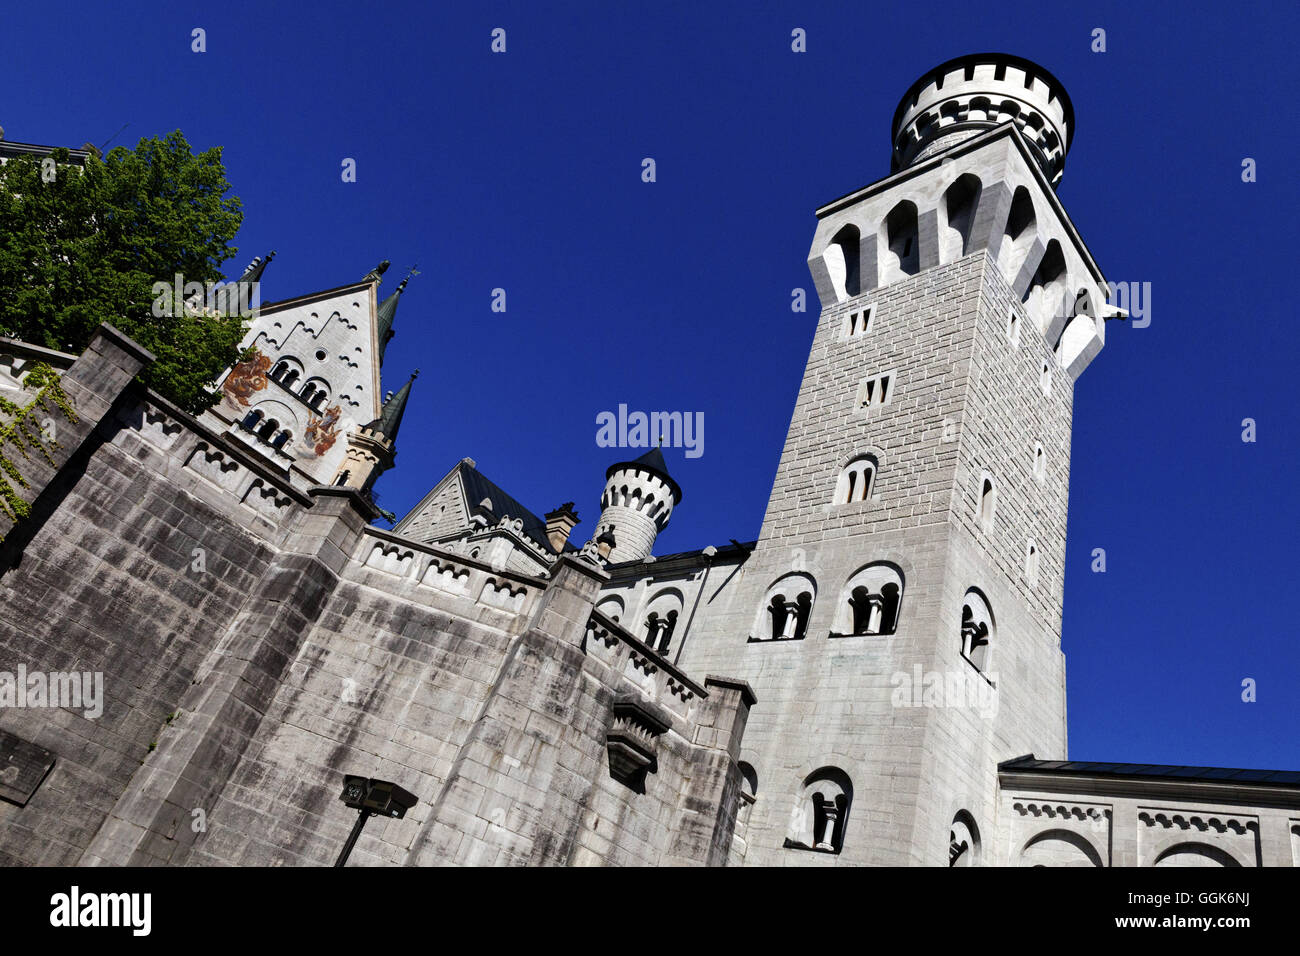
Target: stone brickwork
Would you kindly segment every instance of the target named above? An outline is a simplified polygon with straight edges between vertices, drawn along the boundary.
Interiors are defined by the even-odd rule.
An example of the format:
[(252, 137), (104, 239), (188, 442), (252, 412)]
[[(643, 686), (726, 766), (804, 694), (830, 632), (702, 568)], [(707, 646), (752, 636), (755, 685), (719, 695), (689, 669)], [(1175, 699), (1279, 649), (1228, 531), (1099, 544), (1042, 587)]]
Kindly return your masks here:
[[(979, 56), (950, 61), (914, 83), (895, 115), (893, 173), (821, 208), (807, 263), (823, 305), (758, 540), (655, 558), (650, 549), (682, 495), (659, 450), (609, 467), (595, 530), (583, 548), (568, 542), (572, 502), (540, 518), (462, 460), (391, 532), (369, 526), (377, 509), (355, 489), (314, 485), (332, 474), (324, 451), (314, 470), (253, 444), (225, 414), (193, 419), (131, 382), (151, 356), (107, 326), (63, 375), (78, 421), (60, 425), (59, 444), (24, 465), (34, 512), (21, 523), (0, 522), (0, 671), (102, 673), (103, 715), (62, 707), (0, 706), (0, 864), (328, 865), (356, 819), (339, 799), (344, 773), (393, 781), (418, 797), (405, 819), (373, 819), (352, 852), (357, 865), (1300, 865), (1300, 773), (1068, 762), (1061, 628), (1074, 382), (1104, 344), (1106, 283), (1056, 196), (1074, 115), (1056, 78), (1017, 57)], [(378, 409), (374, 279), (266, 308), (251, 334), (277, 350), (330, 341), (319, 361), (353, 369), (327, 384), (359, 393), (352, 407)], [(6, 359), (0, 342), (0, 386), (13, 396), (30, 349)]]
[[(61, 431), (55, 466), (30, 470), (35, 513), (11, 531), (0, 551), (0, 673), (92, 672), (103, 675), (103, 715), (45, 706), (0, 708), (0, 729), (9, 748), (52, 755), (53, 768), (26, 800), (0, 800), (0, 861), (9, 864), (325, 865), (335, 857), (355, 819), (338, 799), (345, 772), (394, 780), (420, 801), (406, 819), (372, 821), (352, 855), (357, 864), (722, 864), (731, 846), (740, 789), (739, 748), (753, 694), (742, 684), (711, 677), (701, 686), (612, 622), (598, 629), (592, 608), (606, 574), (588, 558), (562, 556), (545, 576), (522, 574), (368, 526), (375, 509), (350, 488), (297, 488), (260, 455), (130, 383), (149, 356), (108, 328), (63, 377), (80, 420)], [(623, 770), (645, 750), (647, 763), (630, 777)]]

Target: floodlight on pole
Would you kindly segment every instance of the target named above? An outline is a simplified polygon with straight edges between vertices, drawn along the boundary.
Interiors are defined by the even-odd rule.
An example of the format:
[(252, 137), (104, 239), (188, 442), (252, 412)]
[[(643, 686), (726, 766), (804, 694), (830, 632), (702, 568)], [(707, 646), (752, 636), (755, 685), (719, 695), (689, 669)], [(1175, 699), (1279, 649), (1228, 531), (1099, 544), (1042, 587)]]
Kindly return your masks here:
[(359, 811), (357, 820), (334, 866), (344, 866), (367, 820), (373, 815), (387, 816), (396, 819), (403, 818), (407, 810), (418, 802), (415, 796), (392, 782), (352, 775), (345, 775), (344, 788), (340, 798), (347, 806)]

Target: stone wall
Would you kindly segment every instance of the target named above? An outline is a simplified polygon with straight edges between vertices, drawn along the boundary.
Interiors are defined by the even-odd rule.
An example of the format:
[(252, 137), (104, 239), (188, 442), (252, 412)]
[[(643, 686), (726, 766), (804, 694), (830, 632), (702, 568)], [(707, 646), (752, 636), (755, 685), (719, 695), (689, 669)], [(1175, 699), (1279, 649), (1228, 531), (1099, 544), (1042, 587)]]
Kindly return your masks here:
[(53, 767), (26, 800), (0, 800), (0, 861), (9, 864), (325, 864), (333, 861), (355, 818), (339, 800), (344, 773), (394, 780), (420, 802), (404, 820), (372, 820), (351, 858), (358, 864), (539, 864), (725, 863), (738, 803), (740, 738), (753, 697), (746, 686), (714, 677), (699, 686), (617, 625), (597, 630), (592, 609), (606, 574), (584, 560), (563, 557), (545, 578), (518, 574), (367, 526), (375, 510), (349, 488), (297, 489), (266, 459), (130, 382), (150, 356), (107, 328), (64, 377), (80, 421), (61, 431), (54, 466), (30, 468), (34, 514), (11, 530), (0, 552), (0, 671), (102, 673), (103, 713), (93, 716), (58, 707), (0, 707), (0, 744), (53, 754)]

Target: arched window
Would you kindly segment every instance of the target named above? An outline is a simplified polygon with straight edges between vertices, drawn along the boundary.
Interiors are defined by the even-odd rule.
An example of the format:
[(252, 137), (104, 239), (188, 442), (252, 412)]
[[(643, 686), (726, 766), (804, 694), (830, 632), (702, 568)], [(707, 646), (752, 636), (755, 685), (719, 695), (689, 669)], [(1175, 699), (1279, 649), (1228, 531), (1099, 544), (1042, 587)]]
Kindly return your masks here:
[(295, 358), (283, 357), (273, 367), (269, 377), (287, 388), (291, 386), (301, 377), (302, 367)]
[(1040, 480), (1045, 477), (1046, 467), (1045, 451), (1041, 443), (1035, 443), (1033, 459), (1033, 473), (1035, 477)]
[(782, 577), (770, 587), (765, 595), (749, 641), (786, 640), (800, 640), (805, 637), (816, 592), (816, 585), (810, 576), (799, 571)]
[(661, 617), (658, 612), (650, 612), (646, 621), (646, 643), (652, 649), (664, 655), (669, 649), (671, 638), (675, 629), (679, 613), (674, 609)]
[(986, 531), (990, 531), (993, 526), (996, 508), (996, 492), (992, 478), (985, 472), (981, 479), (977, 513), (977, 520), (981, 528)]
[(655, 595), (646, 606), (643, 629), (644, 640), (651, 649), (663, 654), (668, 652), (683, 606), (683, 596), (675, 589), (668, 589)]
[(1012, 307), (1008, 314), (1007, 327), (1007, 336), (1011, 343), (1013, 348), (1018, 348), (1020, 337), (1020, 323), (1019, 316), (1014, 307)]
[(287, 430), (283, 430), (271, 440), (272, 447), (278, 450), (282, 449), (292, 438), (292, 434)]
[(832, 239), (825, 253), (825, 262), (833, 289), (838, 300), (842, 300), (860, 294), (861, 289), (860, 272), (860, 232), (857, 226), (849, 224), (842, 227)]
[(969, 812), (961, 810), (955, 816), (950, 827), (948, 855), (948, 866), (953, 867), (968, 867), (978, 865), (981, 847), (978, 827)]
[(997, 257), (999, 265), (1009, 285), (1014, 285), (1020, 269), (1037, 235), (1036, 222), (1033, 203), (1028, 190), (1022, 186), (1015, 190)]
[(889, 635), (895, 633), (898, 625), (903, 589), (902, 573), (893, 565), (881, 561), (865, 566), (850, 577), (843, 590), (831, 636)]
[(995, 634), (995, 626), (992, 612), (983, 594), (977, 588), (971, 588), (966, 593), (963, 604), (961, 626), (960, 630), (962, 655), (982, 672), (986, 672), (990, 661), (990, 650)]
[(312, 408), (319, 411), (324, 404), (330, 393), (330, 388), (324, 380), (317, 376), (307, 381), (299, 394), (302, 400)]
[(946, 225), (940, 232), (940, 262), (951, 262), (967, 254), (971, 243), (971, 230), (982, 187), (979, 179), (968, 172), (959, 178), (946, 190), (941, 208), (946, 218)]
[(1026, 552), (1025, 573), (1026, 580), (1029, 587), (1033, 588), (1037, 586), (1039, 570), (1039, 552), (1035, 542), (1031, 539), (1028, 544)]
[(256, 431), (258, 438), (269, 443), (280, 429), (278, 421), (274, 419), (267, 419)]
[(1051, 392), (1052, 376), (1051, 367), (1049, 362), (1044, 360), (1041, 367), (1039, 384), (1044, 397), (1050, 397)]
[(614, 594), (603, 598), (597, 605), (595, 609), (614, 622), (620, 622), (625, 610), (625, 606), (623, 600)]
[(903, 200), (898, 203), (883, 222), (883, 246), (881, 276), (881, 285), (903, 278), (907, 275), (915, 275), (919, 270), (918, 225), (917, 207), (911, 201)]
[(789, 829), (785, 843), (785, 847), (837, 854), (842, 851), (853, 795), (852, 783), (847, 774), (837, 767), (823, 767), (806, 778), (792, 810)]
[(1028, 312), (1041, 331), (1045, 331), (1055, 317), (1073, 307), (1073, 299), (1067, 300), (1068, 280), (1065, 261), (1060, 244), (1054, 239), (1049, 242), (1032, 280), (1022, 298)]
[(249, 412), (244, 418), (241, 423), (241, 427), (250, 432), (255, 429), (264, 416), (262, 410), (254, 409)]
[(872, 493), (878, 465), (876, 458), (871, 455), (862, 455), (849, 462), (841, 471), (835, 491), (834, 504), (845, 504), (870, 500)]

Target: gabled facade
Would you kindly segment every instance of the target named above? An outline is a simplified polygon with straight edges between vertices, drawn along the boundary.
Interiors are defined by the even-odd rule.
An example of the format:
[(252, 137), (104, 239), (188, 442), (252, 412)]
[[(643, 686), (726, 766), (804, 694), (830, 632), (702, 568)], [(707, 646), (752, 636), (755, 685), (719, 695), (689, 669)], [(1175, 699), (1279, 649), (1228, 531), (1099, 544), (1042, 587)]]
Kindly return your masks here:
[[(241, 347), (253, 351), (250, 358), (231, 369), (221, 381), (222, 400), (206, 417), (304, 484), (333, 485), (348, 457), (346, 435), (378, 419), (382, 411), (381, 372), (384, 349), (392, 337), (396, 308), (407, 280), (385, 299), (380, 298), (379, 288), (386, 262), (358, 283), (264, 305), (255, 313)], [(259, 277), (265, 262), (255, 262), (248, 270)]]

